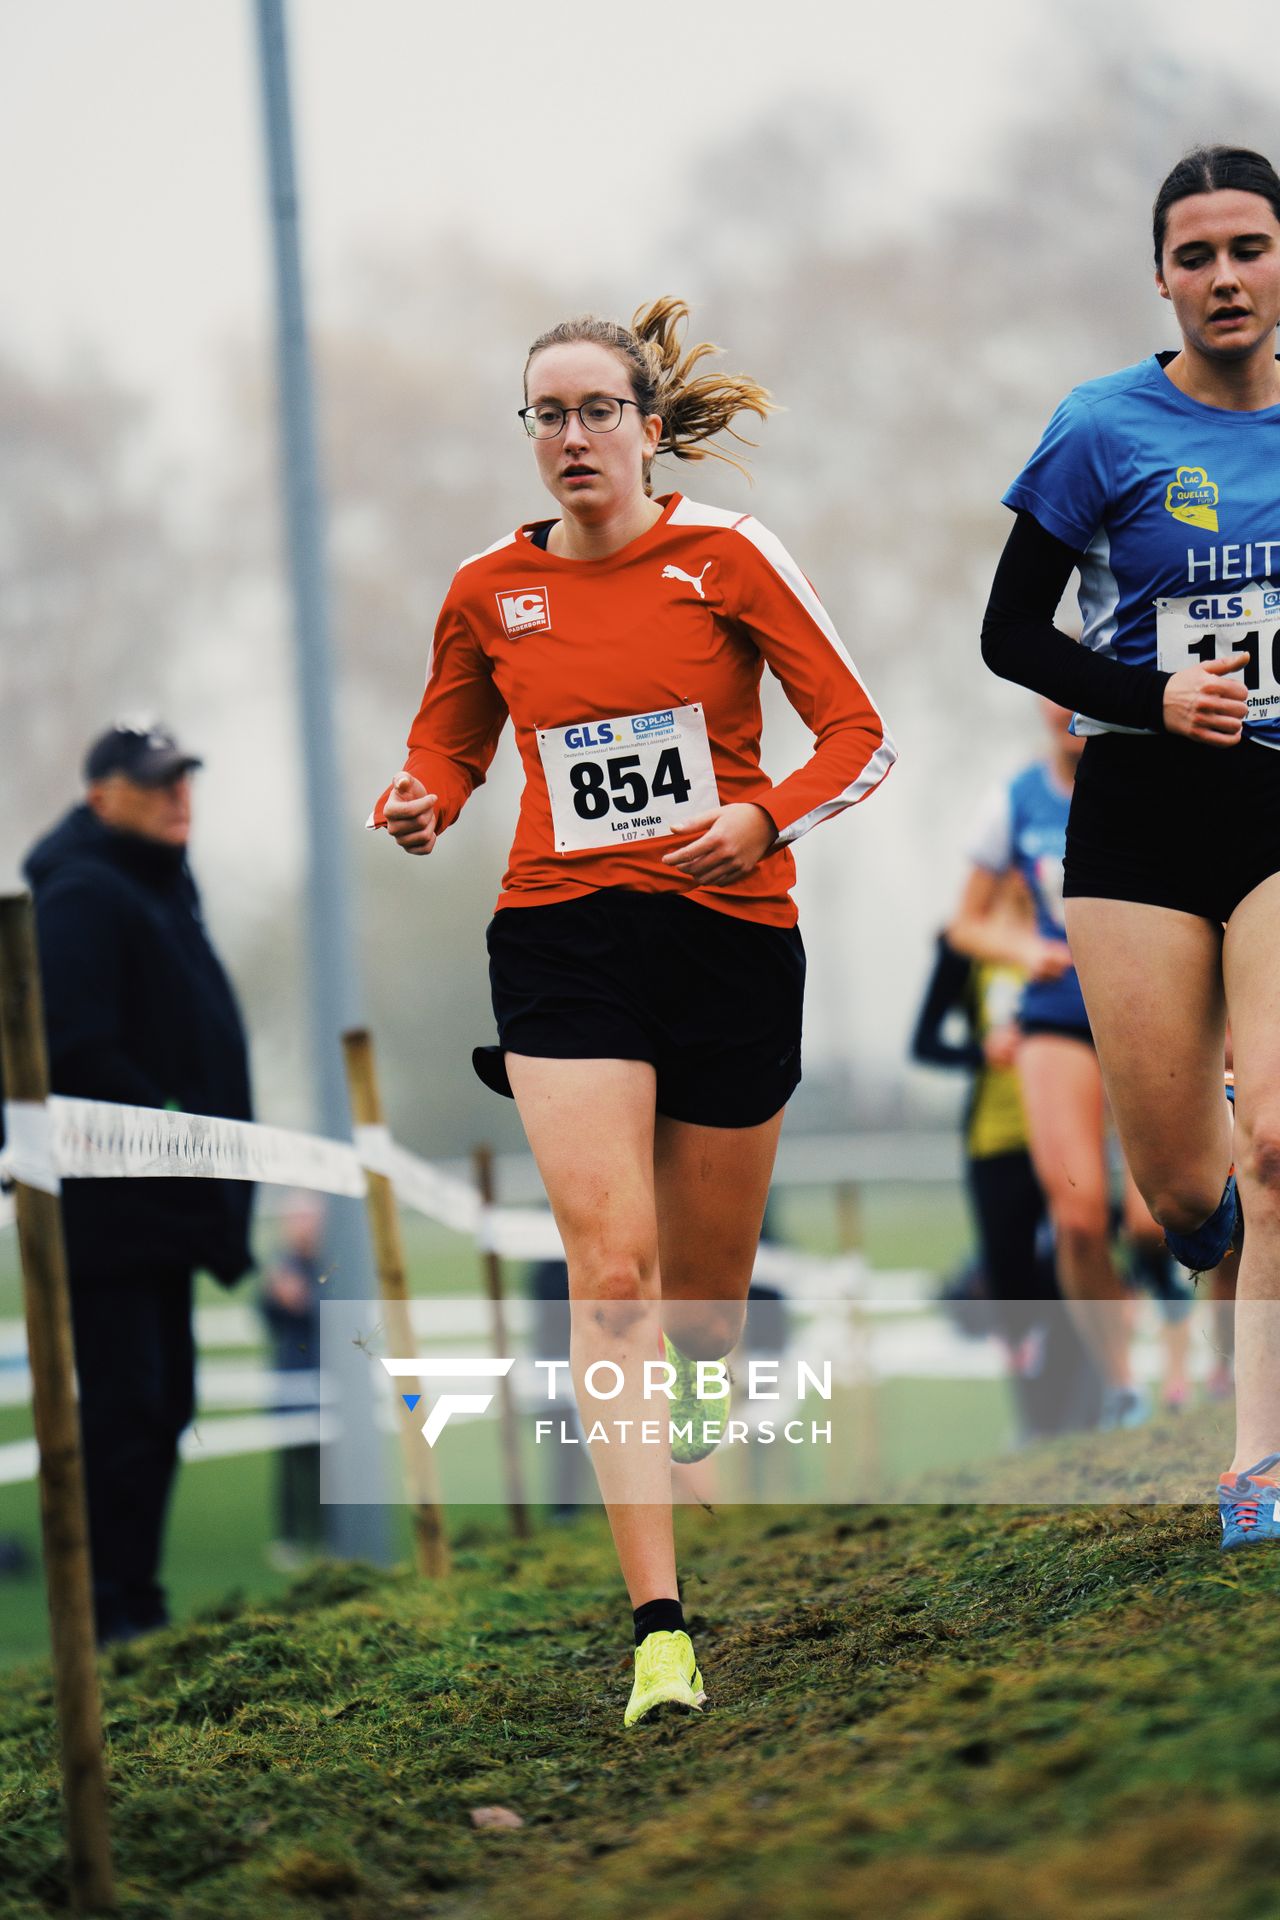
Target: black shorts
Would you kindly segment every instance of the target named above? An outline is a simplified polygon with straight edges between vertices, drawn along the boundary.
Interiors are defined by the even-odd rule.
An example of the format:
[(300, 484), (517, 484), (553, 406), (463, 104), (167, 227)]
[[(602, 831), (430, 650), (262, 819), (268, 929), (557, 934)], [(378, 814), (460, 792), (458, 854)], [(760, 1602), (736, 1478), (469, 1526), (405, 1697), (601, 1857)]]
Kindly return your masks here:
[(1088, 738), (1078, 766), (1068, 824), (1064, 870), (1064, 896), (1111, 898), (1171, 908), (1224, 924), (1242, 899), (1270, 875), (1280, 872), (1280, 750), (1247, 740), (1231, 748), (1215, 748), (1174, 735), (1135, 735), (1108, 733)]
[(484, 1084), (509, 1095), (503, 1052), (554, 1058), (619, 1058), (651, 1061), (657, 1071), (657, 1111), (692, 1124), (739, 1128), (760, 1124), (783, 1108), (801, 1078), (801, 1039), (805, 954), (798, 928), (778, 928), (735, 918), (673, 894), (610, 888), (566, 902), (499, 910), (487, 929), (492, 995), (501, 1046), (476, 1050), (472, 1058)]
[(1076, 1040), (1092, 1049), (1094, 1045), (1091, 1029), (1069, 1022), (1043, 1018), (1020, 1018), (1018, 1025), (1019, 1032), (1024, 1039), (1044, 1035)]

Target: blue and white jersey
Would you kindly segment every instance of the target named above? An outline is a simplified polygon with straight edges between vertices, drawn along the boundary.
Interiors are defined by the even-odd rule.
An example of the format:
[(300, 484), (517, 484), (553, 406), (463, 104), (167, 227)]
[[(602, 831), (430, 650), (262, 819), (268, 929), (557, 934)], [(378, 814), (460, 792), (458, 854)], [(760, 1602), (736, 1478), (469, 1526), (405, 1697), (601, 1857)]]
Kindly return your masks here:
[[(1171, 672), (1233, 653), (1249, 653), (1247, 734), (1271, 746), (1280, 746), (1280, 405), (1249, 413), (1215, 408), (1184, 395), (1166, 375), (1161, 357), (1153, 356), (1137, 365), (1073, 389), (1054, 414), (1036, 451), (1003, 498), (1008, 507), (1030, 513), (1045, 530), (1084, 555), (1079, 592), (1083, 644), (1121, 661)], [(1132, 731), (1077, 715), (1075, 732)]]
[[(1066, 939), (1063, 900), (1063, 865), (1071, 791), (1059, 784), (1048, 764), (1040, 761), (1022, 771), (990, 797), (969, 850), (975, 864), (999, 876), (1015, 870), (1024, 881), (1033, 902), (1037, 931), (1043, 938), (1061, 942)], [(1026, 982), (1019, 1007), (1019, 1018), (1075, 1028), (1088, 1035), (1089, 1023), (1076, 970), (1071, 968), (1056, 980)]]

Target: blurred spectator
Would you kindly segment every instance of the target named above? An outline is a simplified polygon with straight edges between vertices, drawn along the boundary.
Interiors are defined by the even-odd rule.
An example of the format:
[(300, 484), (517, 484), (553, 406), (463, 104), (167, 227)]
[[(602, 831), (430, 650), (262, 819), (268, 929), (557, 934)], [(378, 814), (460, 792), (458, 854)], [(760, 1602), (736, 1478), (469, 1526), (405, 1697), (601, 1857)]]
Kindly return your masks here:
[[(85, 759), (86, 796), (31, 850), (24, 868), (35, 898), (52, 1089), (60, 1094), (240, 1119), (251, 1117), (246, 1044), (234, 993), (207, 937), (186, 855), (191, 822), (191, 772), (201, 764), (159, 726), (120, 721), (94, 742)], [(158, 1578), (166, 1513), (181, 1437), (194, 1412), (193, 1284), (197, 1268), (230, 1286), (252, 1266), (248, 1237), (253, 1187), (237, 1181), (149, 1178), (68, 1180), (62, 1196), (79, 1389), (98, 1642), (125, 1640), (168, 1621), (166, 1598)]]
[[(282, 1218), (282, 1244), (268, 1267), (259, 1303), (272, 1342), (272, 1365), (275, 1372), (300, 1377), (315, 1373), (319, 1366), (320, 1338), (321, 1251), (326, 1212), (320, 1196), (300, 1191), (291, 1196)], [(277, 1454), (276, 1493), (276, 1537), (268, 1547), (268, 1560), (278, 1571), (296, 1571), (318, 1552), (322, 1533), (320, 1521), (320, 1445), (317, 1441), (282, 1447)], [(318, 1392), (282, 1395), (276, 1403), (279, 1410), (316, 1412), (319, 1405)]]

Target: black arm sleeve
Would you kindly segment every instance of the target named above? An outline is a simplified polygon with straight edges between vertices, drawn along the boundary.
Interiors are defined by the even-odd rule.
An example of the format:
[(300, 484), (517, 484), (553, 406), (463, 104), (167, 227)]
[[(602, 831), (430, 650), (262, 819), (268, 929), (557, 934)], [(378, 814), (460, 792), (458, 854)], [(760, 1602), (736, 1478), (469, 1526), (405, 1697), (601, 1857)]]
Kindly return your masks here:
[(939, 936), (936, 963), (918, 1016), (911, 1044), (911, 1058), (917, 1062), (974, 1071), (984, 1064), (983, 1048), (974, 1041), (955, 1043), (943, 1037), (942, 1028), (948, 1014), (958, 1008), (965, 1010), (965, 997), (971, 971), (971, 961), (951, 947), (944, 937)]
[(1030, 513), (1019, 511), (998, 565), (982, 628), (981, 642), (984, 661), (994, 672), (1094, 719), (1132, 728), (1163, 731), (1163, 692), (1170, 675), (1156, 669), (1115, 661), (1080, 644), (1054, 626), (1053, 617), (1071, 572), (1084, 558), (1044, 529)]

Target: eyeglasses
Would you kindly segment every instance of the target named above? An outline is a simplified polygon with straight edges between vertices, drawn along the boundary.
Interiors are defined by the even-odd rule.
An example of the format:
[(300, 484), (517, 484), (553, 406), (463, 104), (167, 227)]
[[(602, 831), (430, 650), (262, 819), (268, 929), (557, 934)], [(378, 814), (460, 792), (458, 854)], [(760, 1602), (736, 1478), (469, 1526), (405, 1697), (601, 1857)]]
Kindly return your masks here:
[(631, 405), (641, 410), (635, 401), (605, 396), (597, 396), (576, 407), (567, 408), (555, 403), (543, 402), (517, 411), (529, 437), (536, 439), (556, 438), (564, 430), (569, 414), (577, 414), (584, 429), (595, 434), (613, 432), (621, 424), (624, 406)]

